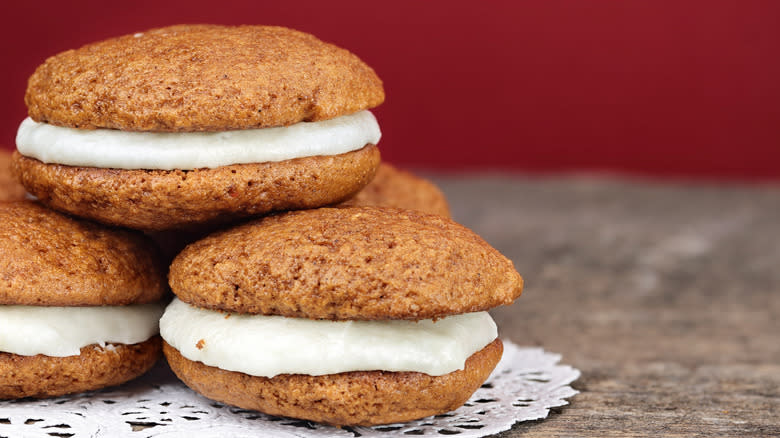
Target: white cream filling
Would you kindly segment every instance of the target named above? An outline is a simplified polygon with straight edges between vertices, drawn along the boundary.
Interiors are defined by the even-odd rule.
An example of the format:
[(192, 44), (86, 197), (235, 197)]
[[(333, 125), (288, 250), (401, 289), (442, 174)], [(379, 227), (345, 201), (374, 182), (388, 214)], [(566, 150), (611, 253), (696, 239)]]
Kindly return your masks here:
[(316, 122), (302, 122), (285, 127), (209, 132), (164, 133), (160, 132), (134, 132), (109, 129), (76, 129), (35, 122), (27, 117), (19, 127), (16, 140), (17, 148), (22, 155), (40, 160), (45, 163), (104, 168), (131, 169), (161, 169), (165, 170), (211, 168), (234, 164), (273, 162), (311, 156), (336, 155), (360, 149), (367, 144), (377, 144), (381, 136), (377, 121), (370, 111), (363, 111), (353, 114)]
[(79, 355), (82, 347), (93, 344), (104, 345), (108, 343), (133, 344), (145, 341), (158, 333), (159, 329), (158, 321), (164, 310), (162, 304), (152, 304), (121, 306), (65, 307), (22, 306), (14, 305), (0, 306), (0, 352), (29, 356), (38, 354), (61, 357)]
[(188, 359), (226, 370), (267, 377), (288, 373), (293, 374), (322, 375), (353, 371), (415, 371), (435, 376), (442, 375), (464, 368), (466, 359), (497, 338), (497, 326), (487, 312), (470, 313), (442, 318), (437, 320), (407, 321), (332, 321), (274, 316), (230, 314), (198, 308), (175, 299), (167, 308), (160, 322), (161, 337)]

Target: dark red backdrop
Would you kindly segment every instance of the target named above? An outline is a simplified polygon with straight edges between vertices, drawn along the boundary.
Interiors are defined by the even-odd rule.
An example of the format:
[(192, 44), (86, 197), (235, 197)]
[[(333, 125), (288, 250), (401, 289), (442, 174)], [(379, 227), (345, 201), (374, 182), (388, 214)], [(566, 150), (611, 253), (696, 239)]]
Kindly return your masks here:
[(385, 82), (388, 99), (376, 112), (383, 128), (382, 150), (385, 158), (403, 164), (446, 169), (495, 169), (543, 171), (574, 170), (610, 170), (659, 175), (780, 179), (780, 2), (683, 0), (659, 1), (555, 1), (551, 0), (459, 2), (285, 1), (266, 2), (204, 1), (69, 2), (59, 1), (16, 2), (3, 6), (0, 39), (3, 49), (0, 142), (10, 146), (25, 111), (22, 99), (27, 77), (46, 56), (101, 38), (182, 22), (247, 23), (278, 24), (301, 29), (352, 50), (374, 67)]

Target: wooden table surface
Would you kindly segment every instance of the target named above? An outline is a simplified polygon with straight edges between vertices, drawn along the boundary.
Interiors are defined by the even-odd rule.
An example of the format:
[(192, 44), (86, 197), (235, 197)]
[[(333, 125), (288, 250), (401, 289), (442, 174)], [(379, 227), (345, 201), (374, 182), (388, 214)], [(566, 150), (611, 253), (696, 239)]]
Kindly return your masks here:
[(448, 195), (455, 219), (476, 231), (513, 261), (526, 282), (525, 292), (513, 306), (493, 311), (502, 335), (518, 344), (540, 346), (563, 355), (562, 362), (580, 369), (583, 376), (572, 385), (582, 392), (542, 421), (519, 424), (501, 436), (780, 436), (780, 185), (686, 184), (582, 177), (530, 178), (505, 177), (461, 178), (439, 176), (433, 178)]

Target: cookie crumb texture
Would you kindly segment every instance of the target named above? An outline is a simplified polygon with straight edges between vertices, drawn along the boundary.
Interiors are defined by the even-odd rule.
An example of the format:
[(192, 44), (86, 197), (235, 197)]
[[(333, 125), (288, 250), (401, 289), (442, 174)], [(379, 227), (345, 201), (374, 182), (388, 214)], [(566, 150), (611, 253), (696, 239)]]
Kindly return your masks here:
[(169, 272), (169, 283), (174, 293), (182, 300), (199, 307), (242, 313), (269, 314), (315, 319), (350, 320), (406, 319), (417, 320), (485, 310), (504, 304), (511, 304), (522, 292), (522, 280), (510, 261), (470, 230), (448, 219), (409, 210), (371, 207), (326, 208), (285, 213), (255, 221), (209, 236), (188, 246), (174, 259)]
[(353, 195), (371, 181), (381, 160), (379, 150), (375, 145), (368, 145), (358, 150), (333, 156), (316, 156), (269, 163), (243, 164), (188, 171), (102, 169), (49, 164), (14, 153), (14, 169), (27, 189), (42, 202), (51, 208), (104, 223), (144, 230), (162, 230), (229, 221), (245, 217), (265, 214), (274, 211), (313, 208), (341, 201)]
[(43, 398), (87, 391), (121, 384), (142, 375), (152, 367), (159, 358), (161, 349), (161, 338), (157, 336), (144, 342), (135, 344), (108, 344), (105, 349), (94, 344), (82, 348), (79, 356), (56, 357), (40, 355), (26, 356), (0, 352), (0, 399), (11, 399), (27, 397)]
[(368, 426), (408, 421), (457, 409), (471, 396), (488, 377), (501, 358), (503, 346), (500, 340), (496, 340), (468, 358), (464, 369), (441, 376), (432, 376), (415, 372), (360, 371), (320, 376), (285, 374), (269, 378), (253, 376), (238, 372), (227, 371), (184, 358), (178, 351), (164, 342), (163, 350), (173, 371), (192, 389), (209, 398), (247, 409), (257, 410), (268, 414), (304, 419), (337, 426), (356, 425)]
[(415, 210), (427, 213), (439, 215), (443, 217), (450, 217), (449, 207), (445, 197), (439, 188), (431, 182), (406, 171), (397, 168), (387, 163), (381, 163), (373, 180), (352, 198), (340, 204), (339, 207), (360, 206), (377, 206), (401, 208)]
[(109, 228), (90, 222), (72, 218), (50, 210), (31, 201), (0, 202), (0, 305), (87, 306), (141, 304), (159, 301), (167, 290), (164, 272), (157, 249), (151, 240), (139, 232)]
[(0, 201), (5, 201), (24, 200), (26, 193), (25, 189), (14, 176), (11, 169), (12, 165), (11, 153), (0, 149)]
[(372, 69), (351, 53), (305, 33), (281, 27), (257, 26), (177, 25), (110, 39), (63, 52), (47, 59), (30, 77), (25, 97), (30, 117), (39, 122), (78, 128), (107, 128), (138, 131), (217, 131), (284, 126), (299, 122), (324, 120), (374, 107), (384, 102), (384, 93), (381, 81)]

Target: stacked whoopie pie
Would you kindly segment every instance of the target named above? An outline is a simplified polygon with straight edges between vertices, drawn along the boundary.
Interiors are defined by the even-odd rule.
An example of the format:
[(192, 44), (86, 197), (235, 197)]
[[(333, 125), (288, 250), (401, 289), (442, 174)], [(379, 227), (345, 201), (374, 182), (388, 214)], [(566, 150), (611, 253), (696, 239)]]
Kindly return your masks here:
[(207, 397), (248, 409), (338, 425), (370, 425), (400, 422), (449, 411), (460, 406), (487, 378), (501, 357), (502, 347), (495, 324), (485, 310), (515, 301), (522, 289), (522, 281), (511, 262), (468, 229), (439, 216), (391, 208), (354, 207), (291, 212), (262, 219), (214, 234), (189, 246), (173, 260), (168, 281), (177, 297), (160, 320), (165, 354), (174, 372), (189, 386)]
[(351, 53), (307, 34), (282, 27), (246, 26), (180, 25), (109, 39), (55, 55), (39, 66), (30, 78), (25, 98), (29, 116), (19, 127), (14, 167), (26, 189), (51, 208), (109, 224), (145, 230), (164, 230), (220, 222), (282, 210), (309, 208), (340, 202), (355, 194), (372, 179), (381, 158), (375, 145), (381, 136), (375, 117), (367, 110), (384, 101), (383, 85), (372, 69)]
[[(370, 425), (409, 420), (454, 409), (464, 402), (487, 377), (501, 357), (502, 346), (487, 309), (510, 303), (521, 294), (522, 281), (511, 262), (469, 230), (441, 216), (449, 216), (446, 200), (435, 186), (408, 173), (379, 164), (379, 127), (368, 109), (383, 102), (384, 92), (376, 74), (353, 54), (300, 32), (280, 27), (186, 25), (157, 29), (96, 43), (49, 58), (31, 77), (25, 99), (31, 116), (19, 128), (13, 167), (26, 189), (51, 208), (108, 224), (146, 230), (199, 230), (253, 216), (272, 215), (214, 233), (186, 247), (170, 266), (169, 283), (176, 296), (160, 321), (166, 357), (175, 373), (188, 385), (210, 398), (259, 411), (340, 425)], [(403, 209), (367, 207), (372, 204), (429, 211), (436, 215)]]
[(107, 228), (90, 222), (70, 218), (29, 201), (0, 202), (0, 322), (0, 399), (53, 396), (95, 389), (122, 383), (146, 372), (159, 359), (161, 341), (158, 335), (158, 321), (165, 307), (159, 301), (166, 290), (163, 271), (154, 244), (141, 233)]

